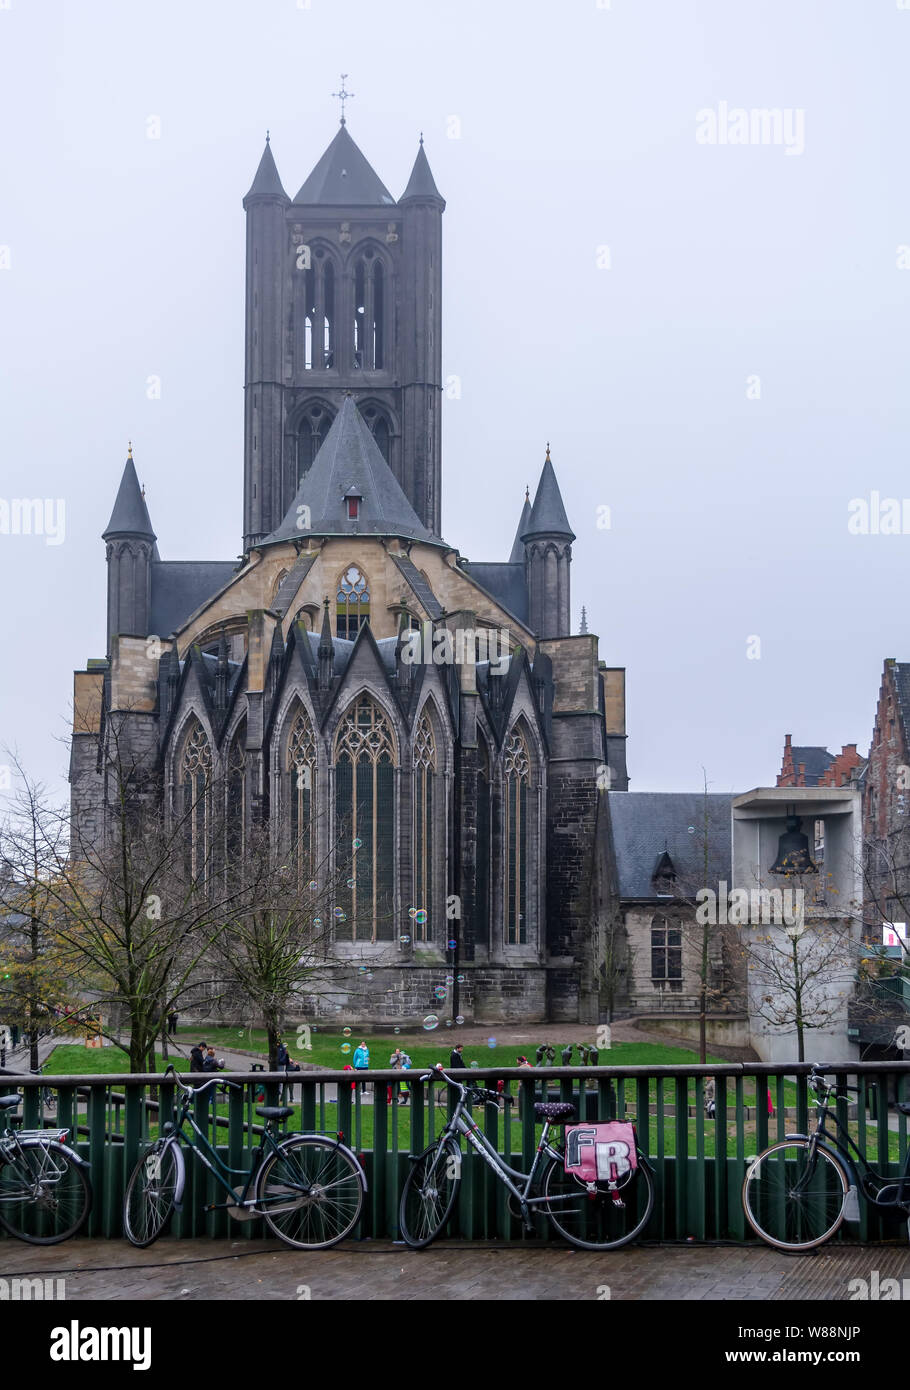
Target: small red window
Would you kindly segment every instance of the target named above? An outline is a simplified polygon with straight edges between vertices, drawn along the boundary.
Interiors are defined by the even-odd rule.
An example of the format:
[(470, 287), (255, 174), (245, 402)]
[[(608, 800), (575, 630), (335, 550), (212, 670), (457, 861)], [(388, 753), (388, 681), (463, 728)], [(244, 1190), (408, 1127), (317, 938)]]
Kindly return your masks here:
[(354, 497), (350, 497), (347, 499), (348, 507), (348, 515), (349, 519), (358, 519), (360, 498)]

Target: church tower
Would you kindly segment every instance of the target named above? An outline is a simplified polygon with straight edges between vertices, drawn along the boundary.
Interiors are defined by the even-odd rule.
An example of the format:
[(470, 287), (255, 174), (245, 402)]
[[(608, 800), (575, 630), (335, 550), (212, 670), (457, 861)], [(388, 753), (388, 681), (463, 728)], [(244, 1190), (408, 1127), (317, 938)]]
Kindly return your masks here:
[(425, 527), (438, 536), (441, 520), (441, 222), (445, 203), (437, 189), (421, 142), (408, 184), (397, 203), (349, 135), (343, 114), (338, 132), (292, 201), (284, 189), (268, 142), (244, 205), (247, 215), (244, 551), (273, 532), (280, 524), (346, 396), (351, 394), (389, 466)]

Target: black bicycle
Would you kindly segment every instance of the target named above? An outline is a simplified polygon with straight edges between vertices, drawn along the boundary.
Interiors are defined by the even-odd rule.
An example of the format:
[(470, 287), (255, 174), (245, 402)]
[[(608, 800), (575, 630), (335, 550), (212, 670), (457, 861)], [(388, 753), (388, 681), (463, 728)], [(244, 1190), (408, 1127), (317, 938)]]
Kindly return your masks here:
[[(587, 1184), (565, 1169), (565, 1149), (549, 1143), (550, 1126), (575, 1122), (576, 1106), (567, 1102), (537, 1102), (533, 1107), (543, 1129), (529, 1174), (509, 1166), (474, 1122), (467, 1109), (470, 1104), (499, 1104), (499, 1093), (480, 1087), (467, 1087), (447, 1075), (439, 1065), (435, 1073), (459, 1093), (454, 1110), (437, 1141), (414, 1158), (400, 1199), (399, 1228), (404, 1242), (413, 1249), (425, 1248), (440, 1235), (455, 1208), (460, 1186), (462, 1157), (460, 1143), (462, 1137), (478, 1152), (513, 1198), (526, 1231), (535, 1233), (534, 1213), (542, 1214), (568, 1243), (581, 1249), (611, 1250), (629, 1243), (646, 1228), (654, 1203), (653, 1173), (646, 1157), (639, 1150), (636, 1167), (628, 1169), (618, 1181)], [(427, 1073), (419, 1079), (427, 1082), (433, 1073)]]
[(223, 1083), (216, 1077), (195, 1087), (184, 1084), (171, 1064), (164, 1075), (171, 1073), (183, 1094), (175, 1120), (163, 1123), (160, 1137), (140, 1156), (129, 1179), (124, 1200), (124, 1231), (133, 1246), (148, 1247), (161, 1235), (173, 1211), (181, 1209), (186, 1173), (184, 1147), (210, 1172), (227, 1195), (227, 1200), (208, 1204), (204, 1210), (226, 1209), (235, 1220), (261, 1216), (279, 1239), (298, 1249), (324, 1249), (344, 1240), (359, 1220), (367, 1185), (364, 1172), (354, 1153), (339, 1139), (317, 1134), (280, 1136), (276, 1126), (293, 1113), (290, 1106), (258, 1106), (255, 1113), (266, 1121), (249, 1171), (229, 1168), (190, 1113), (194, 1098), (217, 1084), (241, 1090), (236, 1082)]
[[(836, 1114), (832, 1116), (837, 1134), (831, 1135), (826, 1128), (831, 1102), (858, 1089), (824, 1079), (829, 1066), (813, 1065), (807, 1085), (816, 1093), (816, 1127), (811, 1135), (790, 1134), (755, 1157), (747, 1169), (742, 1190), (743, 1209), (750, 1225), (759, 1237), (775, 1248), (786, 1251), (804, 1251), (816, 1248), (832, 1238), (844, 1220), (858, 1220), (860, 1196), (879, 1210), (906, 1215), (910, 1234), (910, 1150), (899, 1179), (880, 1174), (871, 1166)], [(910, 1116), (910, 1103), (898, 1102), (899, 1112)], [(858, 1182), (852, 1152), (861, 1170)]]
[[(74, 1235), (82, 1226), (92, 1206), (92, 1190), (86, 1161), (64, 1142), (68, 1136), (69, 1130), (17, 1130), (10, 1125), (0, 1137), (0, 1225), (10, 1234), (30, 1244), (47, 1245), (61, 1242)], [(0, 1097), (0, 1112), (11, 1111), (19, 1105), (20, 1096), (14, 1094)]]

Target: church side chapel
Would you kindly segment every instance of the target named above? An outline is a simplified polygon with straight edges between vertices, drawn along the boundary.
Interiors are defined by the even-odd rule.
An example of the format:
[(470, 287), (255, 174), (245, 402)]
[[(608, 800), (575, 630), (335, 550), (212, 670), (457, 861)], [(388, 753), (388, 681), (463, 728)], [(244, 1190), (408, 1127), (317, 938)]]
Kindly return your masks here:
[[(109, 834), (103, 747), (112, 712), (128, 725), (160, 792), (162, 817), (192, 796), (203, 808), (186, 830), (196, 840), (225, 823), (231, 835), (265, 824), (276, 845), (291, 845), (303, 893), (313, 863), (329, 862), (341, 839), (358, 849), (325, 967), (331, 993), (301, 991), (302, 1017), (414, 1024), (430, 1011), (447, 1016), (434, 991), (457, 967), (463, 1020), (594, 1021), (603, 1016), (610, 939), (617, 917), (617, 881), (604, 777), (615, 791), (626, 791), (624, 672), (601, 662), (596, 635), (571, 631), (570, 580), (573, 536), (548, 446), (534, 495), (520, 501), (527, 460), (516, 458), (515, 539), (507, 559), (470, 563), (441, 532), (441, 268), (443, 201), (421, 140), (406, 189), (393, 198), (350, 135), (343, 114), (339, 130), (294, 197), (285, 192), (269, 140), (243, 204), (247, 228), (243, 552), (240, 562), (164, 560), (130, 449), (107, 530), (107, 654), (77, 673), (70, 778), (74, 821), (83, 835)], [(145, 480), (154, 480), (155, 461), (142, 458)]]

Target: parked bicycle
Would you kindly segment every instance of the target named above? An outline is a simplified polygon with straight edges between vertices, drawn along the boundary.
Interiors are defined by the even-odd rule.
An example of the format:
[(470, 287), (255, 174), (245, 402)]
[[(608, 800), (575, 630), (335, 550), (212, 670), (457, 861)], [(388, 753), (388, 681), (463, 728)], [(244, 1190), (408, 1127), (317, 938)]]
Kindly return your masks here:
[[(612, 1181), (584, 1182), (566, 1170), (566, 1150), (549, 1142), (550, 1126), (571, 1124), (576, 1118), (576, 1106), (567, 1102), (536, 1102), (533, 1111), (543, 1127), (529, 1174), (508, 1165), (471, 1118), (469, 1104), (499, 1104), (499, 1094), (484, 1087), (464, 1086), (437, 1067), (435, 1073), (459, 1094), (452, 1114), (437, 1140), (414, 1158), (400, 1199), (399, 1226), (403, 1241), (413, 1249), (425, 1248), (440, 1235), (455, 1209), (460, 1186), (462, 1157), (460, 1139), (464, 1138), (480, 1155), (508, 1191), (526, 1231), (534, 1234), (536, 1213), (546, 1217), (559, 1234), (572, 1245), (584, 1249), (609, 1250), (627, 1244), (643, 1231), (650, 1217), (654, 1200), (654, 1173), (645, 1155), (637, 1151), (637, 1162)], [(420, 1080), (427, 1082), (434, 1073), (426, 1073)]]
[(197, 1086), (186, 1085), (170, 1064), (164, 1075), (172, 1074), (182, 1095), (175, 1120), (162, 1123), (160, 1135), (138, 1160), (129, 1179), (124, 1200), (124, 1231), (132, 1244), (141, 1248), (151, 1245), (163, 1231), (173, 1211), (181, 1208), (185, 1186), (186, 1168), (185, 1149), (209, 1171), (227, 1195), (227, 1200), (208, 1204), (204, 1210), (226, 1209), (235, 1220), (262, 1216), (274, 1234), (287, 1244), (300, 1249), (326, 1249), (349, 1235), (360, 1216), (367, 1185), (364, 1172), (354, 1153), (340, 1140), (317, 1134), (294, 1134), (281, 1138), (276, 1126), (293, 1113), (291, 1106), (258, 1106), (255, 1113), (266, 1121), (249, 1171), (231, 1168), (224, 1162), (191, 1113), (193, 1100), (215, 1086), (241, 1087), (215, 1077)]
[[(18, 1130), (9, 1125), (0, 1138), (0, 1225), (10, 1234), (33, 1245), (50, 1245), (66, 1240), (81, 1228), (91, 1208), (92, 1190), (86, 1160), (66, 1144), (69, 1130)], [(20, 1097), (15, 1095), (0, 1096), (0, 1112), (10, 1112), (19, 1105)]]
[[(844, 1220), (858, 1220), (860, 1195), (878, 1210), (906, 1215), (910, 1235), (910, 1150), (901, 1176), (897, 1179), (880, 1174), (871, 1166), (835, 1112), (833, 1118), (836, 1134), (826, 1130), (831, 1102), (857, 1092), (857, 1088), (824, 1079), (830, 1067), (818, 1063), (812, 1067), (807, 1085), (816, 1093), (816, 1125), (811, 1135), (790, 1134), (755, 1157), (746, 1171), (742, 1192), (743, 1209), (750, 1225), (759, 1237), (775, 1248), (787, 1251), (803, 1251), (816, 1248), (832, 1238)], [(910, 1103), (899, 1102), (897, 1108), (903, 1115), (910, 1115)], [(860, 1168), (859, 1180), (851, 1150)]]

